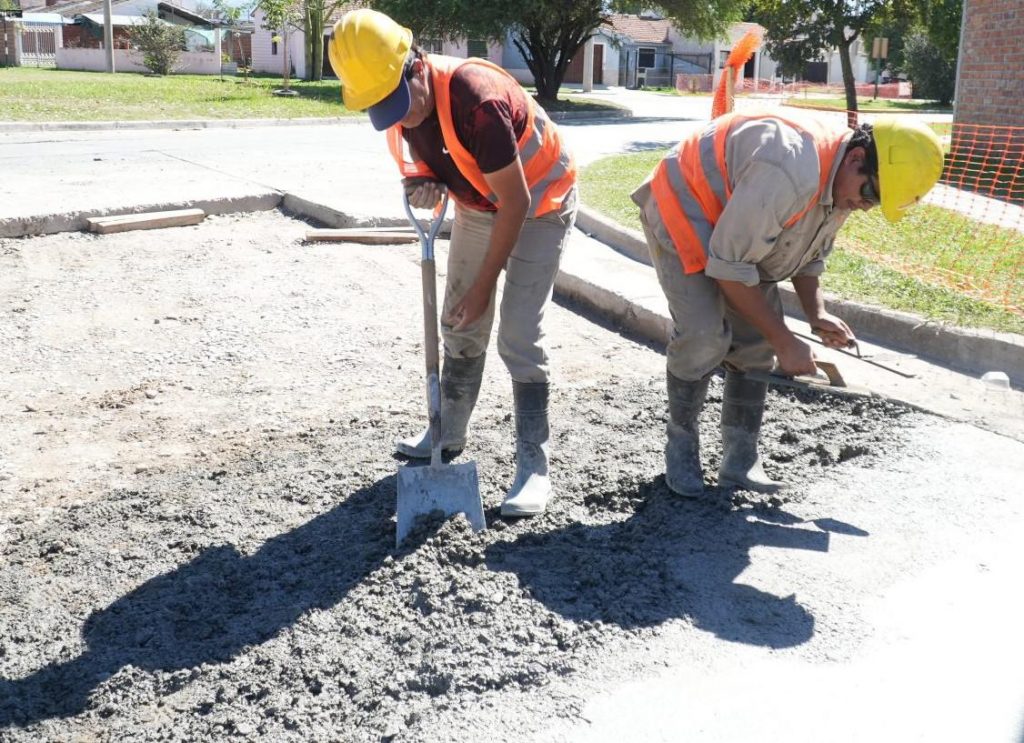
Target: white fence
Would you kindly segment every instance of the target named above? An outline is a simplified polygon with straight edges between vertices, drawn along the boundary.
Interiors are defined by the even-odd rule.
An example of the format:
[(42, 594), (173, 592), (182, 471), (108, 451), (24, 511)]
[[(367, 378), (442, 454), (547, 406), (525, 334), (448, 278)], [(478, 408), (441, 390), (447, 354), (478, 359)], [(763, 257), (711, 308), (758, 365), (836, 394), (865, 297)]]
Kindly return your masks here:
[[(104, 49), (66, 48), (57, 48), (56, 53), (56, 65), (59, 69), (93, 71), (106, 71), (106, 54)], [(216, 52), (181, 52), (173, 72), (182, 73), (220, 75), (220, 60)], [(148, 72), (142, 61), (143, 54), (139, 51), (114, 49), (114, 67), (116, 72)]]

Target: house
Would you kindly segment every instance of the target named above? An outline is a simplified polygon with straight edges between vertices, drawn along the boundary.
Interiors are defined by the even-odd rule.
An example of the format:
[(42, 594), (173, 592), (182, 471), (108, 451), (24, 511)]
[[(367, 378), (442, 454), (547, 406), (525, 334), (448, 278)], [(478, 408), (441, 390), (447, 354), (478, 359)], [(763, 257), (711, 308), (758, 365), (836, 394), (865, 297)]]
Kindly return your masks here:
[[(18, 21), (0, 23), (0, 50), (7, 44), (15, 50), (0, 59), (8, 58), (8, 64), (54, 66), (62, 69), (106, 71), (107, 64), (103, 41), (105, 20), (102, 0), (72, 0), (68, 2), (45, 0), (45, 5), (23, 10)], [(130, 49), (129, 32), (131, 27), (144, 22), (146, 13), (155, 12), (164, 23), (184, 27), (186, 50), (179, 59), (178, 71), (205, 74), (221, 74), (221, 53), (227, 53), (238, 61), (247, 62), (250, 55), (247, 30), (244, 26), (226, 30), (220, 21), (213, 21), (182, 5), (158, 0), (124, 0), (113, 3), (111, 21), (113, 33), (114, 68), (118, 71), (146, 71), (138, 52)]]
[[(695, 90), (711, 90), (717, 82), (717, 77), (735, 43), (752, 30), (763, 36), (765, 30), (756, 23), (733, 23), (722, 38), (705, 41), (683, 34), (669, 20), (654, 13), (645, 13), (639, 15), (611, 14), (608, 23), (620, 47), (619, 84), (629, 87), (674, 87), (681, 83)], [(754, 88), (767, 84), (775, 77), (777, 64), (759, 47), (744, 69), (744, 77), (754, 82)]]
[[(611, 14), (606, 23), (599, 27), (589, 43), (593, 44), (592, 82), (597, 85), (635, 87), (669, 87), (696, 81), (694, 89), (710, 91), (717, 80), (717, 75), (734, 44), (749, 30), (762, 27), (741, 22), (732, 25), (723, 39), (705, 42), (683, 35), (668, 19), (653, 13), (638, 14)], [(532, 84), (532, 76), (522, 56), (509, 39), (504, 46), (501, 64), (523, 84)], [(772, 80), (776, 71), (776, 64), (762, 50), (758, 50), (748, 65), (744, 76), (757, 80)], [(582, 82), (584, 50), (580, 49), (566, 71), (564, 82), (572, 84)]]

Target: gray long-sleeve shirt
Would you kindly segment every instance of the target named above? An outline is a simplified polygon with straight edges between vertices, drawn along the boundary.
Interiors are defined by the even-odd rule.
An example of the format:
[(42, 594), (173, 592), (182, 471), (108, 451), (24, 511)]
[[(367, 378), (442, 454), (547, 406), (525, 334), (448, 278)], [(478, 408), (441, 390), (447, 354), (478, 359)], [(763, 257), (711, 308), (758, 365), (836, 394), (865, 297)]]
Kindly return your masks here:
[[(817, 276), (823, 272), (826, 258), (832, 250), (836, 233), (849, 215), (849, 210), (833, 208), (832, 187), (844, 150), (840, 149), (818, 202), (796, 223), (786, 229), (785, 223), (805, 208), (818, 191), (820, 170), (818, 155), (811, 140), (777, 118), (761, 118), (747, 121), (737, 126), (729, 133), (726, 145), (726, 162), (732, 193), (711, 233), (705, 274), (712, 278), (735, 281), (753, 286), (763, 281), (778, 281), (795, 276)], [(631, 196), (643, 210), (648, 223), (662, 244), (674, 245), (656, 208), (649, 177)]]

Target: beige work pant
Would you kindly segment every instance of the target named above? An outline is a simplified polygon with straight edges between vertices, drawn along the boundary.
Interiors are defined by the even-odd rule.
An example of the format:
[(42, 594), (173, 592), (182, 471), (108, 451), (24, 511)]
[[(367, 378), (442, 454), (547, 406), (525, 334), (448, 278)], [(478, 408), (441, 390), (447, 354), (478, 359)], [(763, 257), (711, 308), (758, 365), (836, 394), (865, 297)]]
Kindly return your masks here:
[[(542, 324), (545, 310), (551, 298), (563, 250), (573, 227), (576, 214), (576, 188), (564, 200), (562, 210), (525, 221), (518, 240), (506, 264), (497, 343), (498, 351), (514, 381), (532, 383), (548, 381), (548, 356), (542, 344), (543, 337)], [(495, 213), (475, 210), (456, 204), (455, 217), (449, 248), (446, 285), (442, 317), (447, 315), (456, 302), (460, 300), (476, 278), (489, 246)], [(487, 310), (476, 324), (458, 333), (442, 321), (441, 330), (446, 354), (456, 358), (476, 358), (486, 351), (494, 318), (495, 298), (493, 293)]]
[[(668, 300), (673, 327), (667, 349), (667, 370), (682, 381), (698, 381), (722, 364), (736, 371), (769, 371), (774, 365), (774, 350), (761, 333), (728, 305), (715, 280), (702, 273), (686, 274), (675, 248), (661, 243), (648, 225), (646, 217), (641, 210), (641, 219), (649, 250), (660, 284)], [(759, 287), (778, 316), (782, 316), (781, 298), (775, 283), (764, 283)]]

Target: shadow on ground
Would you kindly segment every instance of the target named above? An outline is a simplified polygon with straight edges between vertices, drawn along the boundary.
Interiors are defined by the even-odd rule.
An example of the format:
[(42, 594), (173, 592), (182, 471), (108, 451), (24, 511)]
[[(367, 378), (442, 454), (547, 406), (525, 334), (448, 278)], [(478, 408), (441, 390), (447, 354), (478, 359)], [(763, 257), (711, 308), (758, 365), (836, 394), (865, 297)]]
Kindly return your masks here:
[(311, 609), (333, 606), (391, 553), (395, 532), (391, 518), (395, 496), (395, 476), (390, 476), (356, 492), (337, 507), (295, 529), (270, 540), (251, 556), (240, 555), (230, 544), (204, 551), (195, 559), (169, 572), (151, 579), (85, 620), (82, 632), (88, 651), (66, 662), (49, 665), (20, 680), (0, 679), (0, 728), (78, 714), (87, 707), (89, 696), (96, 686), (127, 665), (149, 671), (168, 671), (230, 661), (248, 646), (267, 641)]
[(792, 595), (781, 597), (735, 580), (750, 563), (750, 549), (765, 546), (786, 550), (828, 551), (829, 534), (777, 509), (732, 509), (720, 501), (682, 499), (669, 494), (661, 477), (636, 491), (637, 511), (622, 521), (596, 525), (576, 523), (545, 533), (528, 533), (511, 542), (496, 543), (487, 550), (487, 565), (493, 569), (513, 572), (532, 597), (569, 620), (610, 622), (625, 628), (652, 626), (674, 618), (687, 618), (696, 626), (728, 641), (780, 648), (798, 645), (813, 637), (814, 618)]

